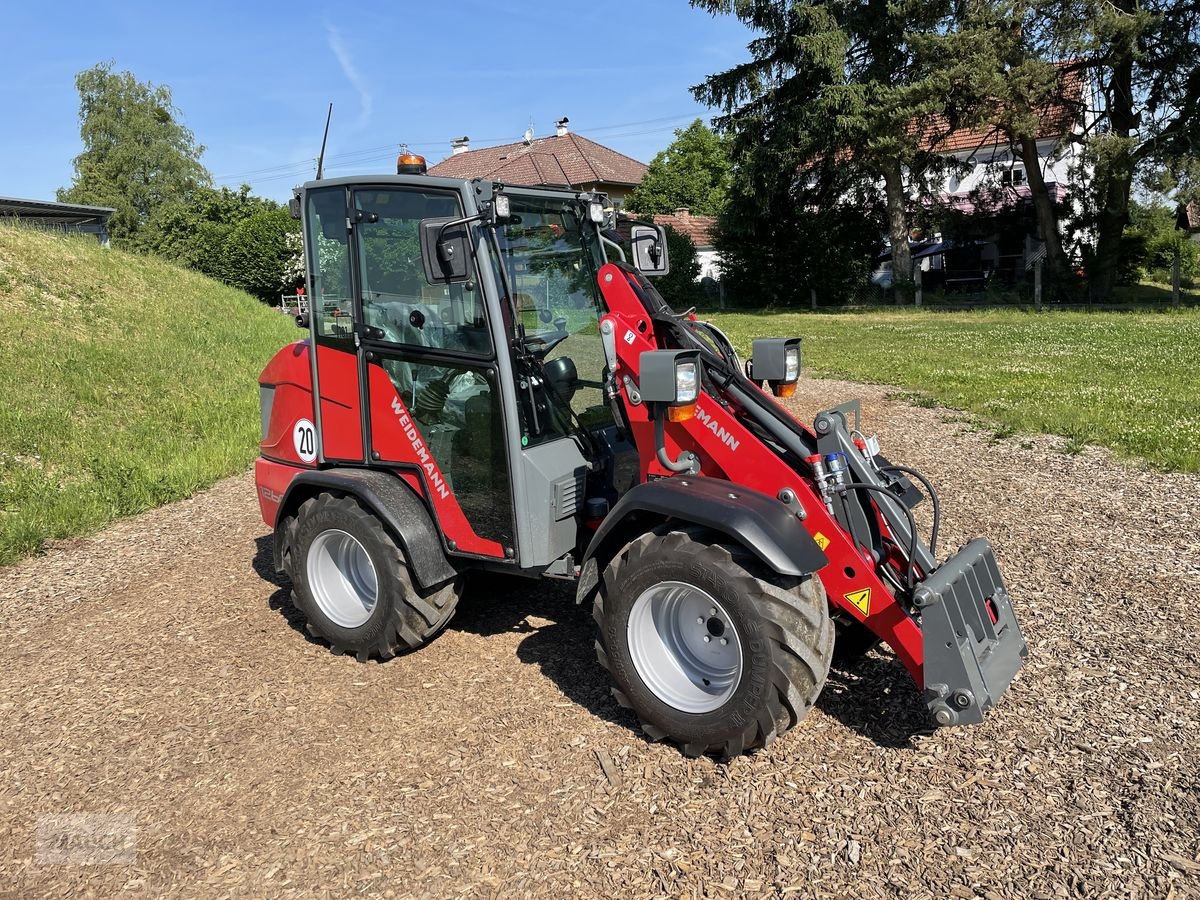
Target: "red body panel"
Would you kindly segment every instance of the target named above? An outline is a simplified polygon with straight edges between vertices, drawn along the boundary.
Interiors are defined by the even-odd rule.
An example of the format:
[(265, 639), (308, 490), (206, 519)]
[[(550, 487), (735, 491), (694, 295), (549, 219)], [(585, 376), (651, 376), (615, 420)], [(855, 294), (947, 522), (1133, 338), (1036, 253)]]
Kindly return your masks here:
[(321, 399), (321, 434), (323, 457), (328, 460), (346, 460), (361, 461), (364, 457), (359, 392), (357, 357), (355, 353), (335, 349), (325, 346), (318, 346), (317, 355), (319, 384)]
[[(506, 558), (502, 544), (479, 536), (472, 528), (419, 431), (385, 371), (373, 363), (368, 368), (373, 449), (378, 452), (377, 465), (391, 463), (417, 467), (397, 472), (413, 489), (426, 498), (443, 534), (460, 552), (501, 559)], [(256, 482), (264, 522), (274, 528), (280, 503), (293, 476), (318, 464), (306, 464), (299, 456), (292, 433), (300, 420), (314, 421), (309, 343), (303, 340), (284, 348), (270, 361), (260, 376), (260, 384), (276, 388), (266, 437), (260, 445), (263, 456), (256, 464)], [(362, 462), (364, 458), (360, 408), (357, 354), (319, 345), (318, 358), (321, 405), (321, 454), (326, 460)]]
[[(891, 646), (917, 683), (922, 686), (923, 636), (918, 626), (898, 604), (869, 557), (855, 547), (825, 507), (812, 482), (798, 474), (766, 446), (710, 395), (701, 393), (694, 418), (681, 423), (667, 422), (665, 430), (667, 452), (675, 459), (682, 450), (690, 450), (701, 459), (701, 475), (721, 477), (772, 496), (789, 487), (797, 494), (806, 512), (805, 527), (823, 547), (831, 563), (819, 573), (833, 604), (864, 624)], [(618, 360), (617, 380), (638, 447), (643, 481), (649, 475), (669, 477), (674, 474), (660, 467), (655, 454), (654, 426), (645, 404), (634, 405), (626, 395), (621, 374), (626, 373), (638, 381), (640, 353), (658, 348), (651, 323), (625, 273), (611, 263), (600, 270), (599, 281), (614, 325)], [(868, 614), (848, 599), (847, 594), (858, 596), (869, 589)]]

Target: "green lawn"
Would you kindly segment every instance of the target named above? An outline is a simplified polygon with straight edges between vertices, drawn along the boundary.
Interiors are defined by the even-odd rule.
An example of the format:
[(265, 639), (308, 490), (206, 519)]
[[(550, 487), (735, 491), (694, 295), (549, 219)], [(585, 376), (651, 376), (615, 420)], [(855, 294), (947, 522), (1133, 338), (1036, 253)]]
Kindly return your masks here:
[(709, 317), (727, 332), (742, 353), (756, 336), (803, 335), (804, 363), (809, 373), (901, 387), (924, 399), (975, 413), (999, 432), (1041, 432), (1067, 436), (1075, 448), (1087, 443), (1104, 445), (1125, 456), (1140, 457), (1161, 468), (1200, 472), (1200, 309), (1162, 313), (1115, 313), (991, 311), (953, 312), (907, 310), (836, 313), (714, 313)]
[(245, 470), (256, 455), (259, 428), (257, 374), (276, 349), (299, 334), (291, 320), (245, 294), (156, 259), (101, 248), (93, 238), (55, 235), (11, 225), (0, 225), (0, 370), (4, 387), (0, 399), (0, 566), (40, 549), (47, 540), (88, 533), (119, 516), (133, 514), (188, 495), (226, 475)]

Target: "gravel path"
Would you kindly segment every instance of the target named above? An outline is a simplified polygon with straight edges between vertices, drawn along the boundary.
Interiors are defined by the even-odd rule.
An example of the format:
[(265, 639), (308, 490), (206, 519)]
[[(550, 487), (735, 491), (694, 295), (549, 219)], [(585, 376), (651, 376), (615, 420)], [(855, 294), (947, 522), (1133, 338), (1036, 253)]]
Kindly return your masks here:
[[(447, 632), (423, 651), (378, 666), (333, 656), (300, 633), (287, 591), (268, 571), (269, 549), (247, 476), (0, 573), (0, 894), (22, 898), (126, 892), (134, 896), (393, 895), (709, 896), (1002, 897), (1200, 897), (1200, 663), (1193, 610), (1200, 591), (1200, 478), (1139, 471), (1092, 450), (1066, 457), (1050, 437), (996, 441), (940, 411), (890, 401), (882, 390), (835, 382), (809, 382), (796, 402), (808, 419), (817, 407), (859, 395), (888, 456), (923, 469), (942, 490), (946, 549), (982, 532), (995, 542), (1032, 650), (1028, 665), (985, 725), (929, 733), (918, 695), (895, 660), (875, 653), (850, 673), (835, 673), (811, 718), (765, 752), (724, 765), (645, 741), (612, 699), (593, 654), (590, 622), (561, 585), (476, 584)], [(55, 814), (118, 813), (136, 825), (132, 863), (86, 866), (38, 862), (37, 828), (52, 834)]]

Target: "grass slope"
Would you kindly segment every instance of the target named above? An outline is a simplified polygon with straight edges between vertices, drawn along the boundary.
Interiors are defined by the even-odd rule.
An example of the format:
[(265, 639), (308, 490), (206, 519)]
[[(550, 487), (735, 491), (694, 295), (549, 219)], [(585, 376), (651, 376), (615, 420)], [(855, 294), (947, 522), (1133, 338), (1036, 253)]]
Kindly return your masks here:
[(716, 313), (710, 318), (726, 331), (742, 353), (756, 336), (803, 335), (805, 367), (818, 374), (903, 387), (942, 404), (971, 411), (992, 422), (1000, 433), (1035, 432), (1066, 435), (1077, 448), (1087, 442), (1106, 446), (1123, 455), (1141, 457), (1162, 468), (1200, 472), (1200, 309), (1162, 313), (1035, 313), (1014, 311), (933, 312), (912, 309), (855, 313)]
[(189, 495), (224, 476), (244, 469), (256, 455), (259, 425), (256, 376), (273, 352), (298, 334), (290, 320), (243, 293), (156, 259), (101, 248), (93, 238), (50, 234), (18, 226), (0, 224), (0, 368), (5, 389), (0, 397), (0, 565), (43, 548), (46, 541), (91, 532), (113, 519)]

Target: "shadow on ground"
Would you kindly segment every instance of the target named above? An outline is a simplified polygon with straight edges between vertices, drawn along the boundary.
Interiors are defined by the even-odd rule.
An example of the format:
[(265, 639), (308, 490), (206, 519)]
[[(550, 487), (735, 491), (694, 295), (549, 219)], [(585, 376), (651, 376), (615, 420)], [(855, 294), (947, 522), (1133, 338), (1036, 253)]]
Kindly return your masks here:
[(932, 733), (933, 726), (918, 689), (901, 663), (887, 650), (877, 650), (844, 667), (832, 669), (816, 707), (882, 748), (914, 749), (914, 736)]
[(597, 661), (594, 646), (594, 628), (589, 612), (575, 604), (574, 583), (507, 578), (489, 575), (470, 580), (458, 611), (449, 629), (486, 636), (513, 632), (526, 635), (517, 647), (517, 656), (522, 662), (535, 665), (571, 700), (602, 719), (627, 727), (641, 735), (641, 728), (635, 716), (620, 707), (612, 697), (609, 678)]
[(307, 630), (304, 617), (292, 602), (292, 590), (291, 583), (287, 576), (275, 572), (271, 535), (263, 535), (256, 539), (256, 553), (251, 563), (252, 568), (261, 579), (275, 586), (275, 590), (268, 599), (269, 608), (279, 613), (290, 628), (310, 643), (328, 647), (326, 642), (310, 634)]
[[(469, 576), (461, 603), (447, 629), (487, 637), (509, 632), (524, 635), (516, 651), (521, 662), (535, 665), (571, 700), (598, 717), (642, 733), (637, 718), (614, 701), (608, 676), (597, 662), (594, 646), (595, 630), (589, 612), (575, 604), (574, 584), (555, 581), (537, 581), (501, 575), (476, 573)], [(816, 707), (883, 748), (913, 748), (912, 737), (933, 731), (927, 711), (911, 678), (893, 656), (876, 651), (843, 669), (833, 669)], [(256, 539), (256, 553), (250, 565), (261, 579), (277, 587), (267, 602), (305, 640), (325, 647), (325, 642), (309, 634), (302, 615), (292, 602), (290, 580), (274, 571), (270, 535)]]

